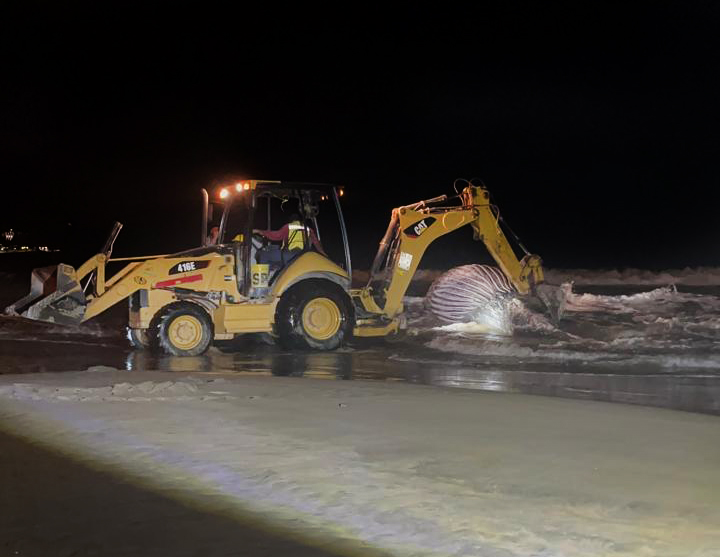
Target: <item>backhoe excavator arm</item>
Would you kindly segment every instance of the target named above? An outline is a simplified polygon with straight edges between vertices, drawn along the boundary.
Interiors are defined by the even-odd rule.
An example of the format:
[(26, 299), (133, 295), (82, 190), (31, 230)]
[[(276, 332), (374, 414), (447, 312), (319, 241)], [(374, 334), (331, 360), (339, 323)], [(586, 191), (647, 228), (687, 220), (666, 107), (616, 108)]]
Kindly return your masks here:
[(472, 198), (473, 209), (477, 212), (472, 224), (475, 239), (482, 241), (498, 265), (515, 287), (520, 294), (529, 294), (537, 284), (544, 282), (544, 276), (542, 268), (542, 262), (539, 256), (526, 252), (523, 258), (519, 261), (501, 228), (499, 215), (489, 201), (489, 193), (484, 187), (470, 186), (462, 193)]
[(490, 203), (488, 191), (483, 187), (471, 185), (463, 189), (459, 197), (461, 205), (446, 207), (435, 205), (448, 199), (444, 196), (394, 209), (390, 223), (372, 267), (368, 286), (352, 293), (360, 305), (359, 317), (373, 315), (391, 319), (402, 311), (402, 300), (422, 258), (428, 246), (438, 238), (468, 224), (472, 226), (475, 239), (482, 241), (498, 265), (521, 295), (529, 293), (544, 280), (540, 257), (528, 253), (519, 261), (501, 227), (499, 215)]

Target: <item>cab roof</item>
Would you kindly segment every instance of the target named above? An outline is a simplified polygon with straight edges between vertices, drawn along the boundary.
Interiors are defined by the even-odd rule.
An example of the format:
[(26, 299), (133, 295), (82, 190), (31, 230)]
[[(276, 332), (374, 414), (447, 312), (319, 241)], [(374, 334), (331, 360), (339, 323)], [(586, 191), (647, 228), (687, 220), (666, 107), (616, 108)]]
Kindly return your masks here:
[(220, 199), (226, 199), (232, 197), (236, 194), (240, 194), (244, 191), (264, 190), (271, 194), (277, 194), (295, 191), (314, 191), (323, 194), (328, 194), (335, 190), (339, 190), (341, 196), (345, 187), (339, 185), (322, 183), (284, 181), (259, 180), (243, 180), (233, 184), (220, 188), (219, 193)]

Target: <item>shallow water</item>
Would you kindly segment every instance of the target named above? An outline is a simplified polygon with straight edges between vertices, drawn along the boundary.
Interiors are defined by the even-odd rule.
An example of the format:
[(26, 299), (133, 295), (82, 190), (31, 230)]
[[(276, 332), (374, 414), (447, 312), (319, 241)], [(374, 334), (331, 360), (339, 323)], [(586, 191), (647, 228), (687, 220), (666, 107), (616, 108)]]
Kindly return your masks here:
[(544, 321), (516, 330), (512, 337), (486, 334), (473, 324), (440, 331), (424, 311), (422, 297), (409, 298), (405, 301), (411, 319), (408, 334), (400, 344), (381, 341), (357, 343), (348, 348), (329, 353), (289, 353), (251, 336), (236, 344), (234, 353), (224, 353), (216, 347), (200, 358), (175, 358), (130, 350), (118, 332), (118, 319), (75, 329), (3, 318), (0, 322), (0, 373), (80, 370), (99, 364), (129, 371), (154, 369), (185, 372), (244, 373), (334, 379), (383, 380), (506, 392), (517, 392), (651, 405), (720, 415), (720, 289), (716, 287), (682, 287), (626, 286), (598, 287), (584, 286), (570, 298), (564, 317), (557, 327)]

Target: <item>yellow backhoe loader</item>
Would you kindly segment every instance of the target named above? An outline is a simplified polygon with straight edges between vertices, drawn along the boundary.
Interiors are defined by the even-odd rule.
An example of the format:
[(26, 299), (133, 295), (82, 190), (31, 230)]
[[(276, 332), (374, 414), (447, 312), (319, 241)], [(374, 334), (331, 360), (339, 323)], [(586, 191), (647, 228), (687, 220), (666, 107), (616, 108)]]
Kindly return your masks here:
[[(229, 340), (246, 333), (269, 333), (287, 348), (333, 350), (352, 337), (383, 337), (397, 334), (404, 324), (402, 299), (428, 245), (441, 236), (469, 224), (520, 294), (537, 297), (552, 311), (557, 308), (555, 288), (545, 285), (540, 257), (527, 253), (518, 260), (500, 225), (499, 215), (484, 186), (469, 184), (455, 197), (442, 196), (393, 209), (389, 226), (375, 258), (366, 287), (351, 289), (352, 273), (348, 240), (340, 204), (343, 188), (331, 185), (250, 180), (220, 190), (219, 220), (214, 220), (211, 209), (218, 206), (204, 189), (201, 247), (170, 255), (111, 259), (112, 246), (121, 226), (117, 224), (104, 249), (77, 269), (65, 264), (33, 271), (31, 294), (5, 309), (6, 313), (65, 324), (83, 322), (93, 318), (119, 302), (129, 300), (129, 339), (136, 348), (155, 348), (176, 356), (202, 355), (215, 340)], [(111, 277), (106, 277), (106, 264), (120, 261), (126, 265)]]

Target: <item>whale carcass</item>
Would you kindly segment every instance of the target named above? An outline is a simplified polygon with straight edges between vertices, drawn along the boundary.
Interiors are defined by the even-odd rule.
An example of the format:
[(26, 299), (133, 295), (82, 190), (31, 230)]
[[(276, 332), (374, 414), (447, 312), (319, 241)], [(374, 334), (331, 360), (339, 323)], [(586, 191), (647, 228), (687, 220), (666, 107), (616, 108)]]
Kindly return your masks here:
[(484, 326), (490, 331), (503, 334), (513, 334), (513, 317), (522, 308), (516, 289), (506, 276), (499, 268), (487, 265), (472, 264), (454, 268), (445, 273), (433, 282), (426, 296), (426, 306), (441, 321), (448, 324), (465, 323), (474, 323)]

